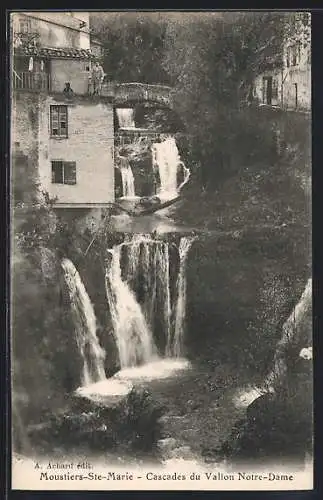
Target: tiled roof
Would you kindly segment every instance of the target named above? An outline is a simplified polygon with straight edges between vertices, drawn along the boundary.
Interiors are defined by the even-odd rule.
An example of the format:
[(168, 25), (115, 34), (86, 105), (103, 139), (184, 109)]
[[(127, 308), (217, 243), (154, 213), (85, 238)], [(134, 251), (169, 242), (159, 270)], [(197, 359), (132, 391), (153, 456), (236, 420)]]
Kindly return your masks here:
[(90, 50), (83, 49), (67, 48), (48, 48), (42, 47), (24, 46), (15, 49), (16, 55), (37, 56), (47, 58), (68, 58), (91, 59), (95, 59), (95, 57)]

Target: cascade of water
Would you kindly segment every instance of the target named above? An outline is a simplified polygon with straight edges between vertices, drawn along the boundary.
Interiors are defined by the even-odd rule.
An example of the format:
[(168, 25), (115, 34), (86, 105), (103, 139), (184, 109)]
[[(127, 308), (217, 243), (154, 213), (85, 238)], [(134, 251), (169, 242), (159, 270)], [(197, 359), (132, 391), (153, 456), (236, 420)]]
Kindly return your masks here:
[(134, 109), (132, 108), (116, 108), (120, 128), (126, 129), (127, 128), (135, 128), (134, 113)]
[(170, 274), (169, 263), (169, 246), (167, 242), (162, 245), (157, 246), (155, 256), (155, 266), (157, 277), (156, 284), (157, 290), (159, 293), (159, 303), (162, 308), (162, 317), (163, 317), (166, 351), (166, 355), (168, 354), (167, 349), (167, 345), (169, 345), (171, 337), (171, 315), (172, 313), (170, 295)]
[(96, 319), (93, 306), (78, 272), (73, 263), (69, 259), (64, 258), (61, 263), (70, 298), (72, 312), (74, 321), (76, 338), (77, 344), (83, 360), (82, 385), (86, 386), (106, 379), (104, 366), (105, 352), (100, 346), (96, 333)]
[(188, 252), (195, 238), (193, 237), (182, 237), (180, 241), (179, 250), (180, 263), (179, 268), (179, 274), (178, 274), (176, 287), (177, 291), (177, 300), (175, 314), (175, 318), (174, 339), (172, 349), (173, 356), (178, 357), (182, 356), (183, 346), (184, 329), (186, 306), (186, 267)]
[(135, 197), (135, 189), (134, 176), (129, 162), (127, 158), (120, 156), (119, 157), (119, 168), (121, 173), (122, 183), (123, 197), (131, 198)]
[(194, 237), (182, 237), (179, 246), (179, 270), (176, 283), (175, 304), (171, 304), (170, 264), (169, 243), (160, 239), (153, 239), (151, 235), (137, 234), (132, 236), (128, 235), (123, 243), (109, 250), (113, 260), (107, 268), (106, 277), (107, 296), (112, 318), (122, 368), (132, 367), (149, 362), (156, 356), (157, 348), (154, 340), (157, 336), (160, 350), (168, 357), (180, 357), (182, 353), (186, 299), (186, 264), (188, 252), (193, 242)]
[(169, 247), (167, 242), (153, 238), (149, 235), (137, 234), (128, 239), (124, 242), (123, 246), (126, 251), (126, 257), (125, 278), (133, 290), (137, 288), (141, 303), (147, 322), (153, 332), (157, 323), (159, 322), (158, 330), (162, 329), (167, 342), (170, 335), (170, 322), (171, 314), (170, 291), (169, 260)]
[(181, 160), (180, 164), (182, 168), (183, 172), (183, 180), (180, 184), (177, 189), (178, 191), (179, 192), (185, 184), (189, 181), (190, 177), (191, 174), (190, 169), (189, 170)]
[(150, 247), (152, 241), (149, 235), (139, 234), (126, 237), (123, 247), (126, 254), (126, 260), (124, 272), (125, 279), (131, 288), (134, 290), (138, 287), (138, 282), (140, 282), (140, 294), (142, 307), (147, 321), (151, 330), (153, 330), (154, 326), (153, 320), (154, 316), (154, 307), (156, 295), (156, 277), (155, 268), (152, 268), (151, 263), (151, 258), (152, 254)]
[(119, 354), (121, 368), (131, 367), (147, 363), (157, 357), (156, 354), (157, 351), (154, 343), (152, 334), (139, 304), (136, 300), (135, 296), (125, 280), (123, 282), (120, 261), (122, 245), (118, 245), (108, 252), (111, 257), (111, 261), (108, 265), (106, 271), (106, 286), (107, 296)]
[[(160, 179), (160, 187), (157, 194), (161, 200), (169, 200), (178, 196), (179, 190), (188, 182), (190, 175), (189, 169), (185, 167), (184, 163), (181, 161), (177, 147), (176, 142), (174, 137), (167, 137), (165, 140), (159, 143), (153, 143), (152, 148), (153, 168), (158, 170)], [(180, 168), (182, 168), (184, 175), (184, 179), (178, 187), (178, 173)]]

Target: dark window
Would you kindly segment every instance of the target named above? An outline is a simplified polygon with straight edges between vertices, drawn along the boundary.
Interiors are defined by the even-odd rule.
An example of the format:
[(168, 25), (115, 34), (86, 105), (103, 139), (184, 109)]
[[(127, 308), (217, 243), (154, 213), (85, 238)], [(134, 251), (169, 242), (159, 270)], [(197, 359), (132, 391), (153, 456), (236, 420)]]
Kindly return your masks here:
[(272, 94), (273, 88), (273, 78), (271, 77), (263, 77), (263, 103), (269, 105), (271, 105), (273, 96)]
[(76, 162), (71, 162), (59, 160), (50, 162), (52, 163), (52, 183), (58, 184), (62, 184), (75, 185), (76, 183)]
[(295, 107), (297, 110), (298, 106), (298, 87), (297, 83), (294, 83), (295, 101)]
[(63, 137), (68, 138), (68, 124), (67, 105), (50, 105), (50, 130), (51, 136), (56, 137)]

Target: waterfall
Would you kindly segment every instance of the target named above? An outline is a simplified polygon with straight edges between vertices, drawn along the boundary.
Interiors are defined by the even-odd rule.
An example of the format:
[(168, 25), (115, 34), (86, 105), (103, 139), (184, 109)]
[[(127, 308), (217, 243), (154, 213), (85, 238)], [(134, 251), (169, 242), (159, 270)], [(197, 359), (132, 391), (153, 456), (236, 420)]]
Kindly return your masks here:
[(169, 260), (169, 246), (167, 242), (160, 240), (152, 239), (150, 235), (137, 234), (129, 238), (123, 244), (128, 263), (125, 269), (125, 276), (130, 286), (139, 288), (138, 294), (141, 298), (141, 302), (144, 313), (151, 330), (154, 330), (157, 319), (168, 340), (170, 334), (170, 324), (171, 314), (170, 291)]
[[(162, 201), (169, 200), (178, 196), (180, 190), (188, 181), (190, 176), (190, 172), (181, 160), (174, 137), (169, 137), (159, 143), (153, 143), (152, 148), (153, 168), (158, 171), (160, 180), (160, 187), (157, 194)], [(183, 180), (178, 186), (178, 174), (182, 168)]]
[(172, 352), (173, 356), (178, 357), (182, 354), (185, 322), (186, 300), (186, 267), (188, 252), (195, 238), (193, 237), (183, 237), (180, 242), (179, 249), (180, 264), (177, 282), (177, 300), (175, 316), (175, 325), (173, 349)]
[(122, 280), (120, 263), (122, 244), (109, 251), (111, 261), (106, 270), (106, 284), (107, 296), (119, 354), (121, 368), (131, 367), (146, 363), (152, 360), (156, 354), (156, 349), (153, 341), (153, 337), (140, 306), (136, 300), (133, 292), (125, 281)]
[(190, 177), (190, 171), (181, 160), (180, 164), (182, 168), (183, 172), (183, 180), (178, 187), (177, 190), (179, 192), (185, 184), (189, 181)]
[(76, 341), (83, 360), (82, 385), (86, 386), (106, 379), (104, 366), (105, 352), (100, 346), (96, 333), (96, 319), (93, 306), (88, 295), (84, 285), (78, 272), (73, 263), (69, 259), (64, 258), (61, 264), (64, 271), (64, 276), (68, 289), (75, 328)]
[(126, 197), (131, 198), (135, 197), (135, 191), (134, 176), (129, 162), (127, 158), (120, 156), (119, 157), (119, 162), (120, 160), (119, 168), (121, 173), (122, 183), (123, 197)]
[[(157, 359), (157, 355), (173, 358), (181, 356), (183, 348), (184, 325), (186, 302), (186, 265), (188, 252), (193, 242), (194, 237), (185, 237), (181, 238), (178, 249), (179, 266), (177, 279), (171, 285), (170, 274), (170, 261), (169, 242), (161, 239), (155, 239), (149, 234), (127, 235), (125, 241), (108, 252), (111, 261), (107, 264), (106, 275), (106, 291), (119, 353), (121, 368), (133, 367), (149, 363)], [(176, 289), (171, 292), (172, 285)]]
[(134, 115), (134, 109), (132, 108), (117, 108), (116, 110), (118, 118), (120, 128), (126, 129), (129, 128), (135, 128)]

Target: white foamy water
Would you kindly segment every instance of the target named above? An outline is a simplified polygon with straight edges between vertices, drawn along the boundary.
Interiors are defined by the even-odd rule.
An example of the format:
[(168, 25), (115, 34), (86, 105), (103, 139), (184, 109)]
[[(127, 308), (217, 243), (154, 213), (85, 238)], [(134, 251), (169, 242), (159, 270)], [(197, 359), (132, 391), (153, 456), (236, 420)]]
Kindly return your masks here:
[(127, 158), (119, 156), (119, 168), (121, 175), (122, 183), (123, 197), (134, 199), (136, 198), (135, 193), (135, 185), (134, 176), (132, 171), (131, 166)]
[(138, 365), (149, 362), (156, 354), (156, 349), (151, 332), (140, 306), (136, 300), (135, 295), (126, 282), (122, 280), (120, 259), (122, 244), (108, 251), (111, 256), (111, 263), (107, 266), (106, 275), (106, 284), (107, 298), (109, 305), (119, 356), (121, 368)]
[(85, 387), (81, 387), (76, 390), (76, 394), (93, 400), (97, 400), (102, 402), (106, 397), (106, 400), (113, 402), (114, 398), (118, 399), (126, 396), (130, 393), (134, 386), (128, 381), (117, 380), (114, 378), (110, 378), (105, 380), (95, 383)]
[(132, 108), (117, 108), (116, 110), (120, 128), (126, 129), (131, 128), (135, 128), (134, 113), (134, 109)]
[(190, 362), (185, 359), (178, 359), (167, 358), (148, 363), (144, 365), (130, 368), (123, 369), (115, 374), (114, 378), (125, 380), (133, 381), (143, 379), (148, 380), (169, 378), (183, 371), (188, 370), (191, 366)]
[(196, 238), (192, 237), (182, 237), (180, 241), (179, 250), (180, 263), (179, 272), (177, 280), (177, 299), (175, 315), (175, 327), (173, 345), (169, 343), (167, 346), (167, 352), (177, 357), (181, 356), (183, 350), (183, 346), (185, 326), (186, 298), (186, 266), (189, 249)]
[(127, 252), (126, 279), (129, 284), (134, 283), (140, 278), (145, 291), (142, 301), (142, 309), (151, 331), (153, 331), (156, 314), (158, 314), (163, 324), (164, 335), (168, 344), (171, 333), (171, 316), (172, 312), (170, 298), (169, 246), (167, 242), (156, 239), (152, 239), (149, 234), (138, 234), (127, 238), (123, 244)]
[(158, 238), (154, 238), (149, 234), (128, 235), (123, 243), (108, 251), (113, 258), (106, 268), (106, 291), (120, 359), (121, 368), (137, 367), (155, 361), (160, 357), (173, 358), (183, 358), (186, 308), (186, 270), (187, 256), (195, 237), (182, 237), (177, 248), (179, 263), (179, 268), (176, 281), (170, 278), (171, 271), (170, 264), (170, 243)]
[[(152, 148), (153, 168), (158, 170), (160, 181), (160, 187), (157, 192), (158, 197), (163, 201), (171, 200), (177, 197), (181, 188), (188, 182), (190, 176), (190, 172), (188, 168), (186, 168), (180, 157), (174, 136), (167, 139), (159, 143), (153, 143)], [(180, 171), (182, 171), (183, 176), (183, 180), (178, 186), (178, 175)]]
[(64, 276), (70, 297), (71, 307), (74, 322), (76, 341), (81, 355), (83, 359), (82, 384), (86, 386), (96, 382), (106, 380), (104, 365), (105, 351), (101, 348), (96, 332), (96, 319), (93, 306), (81, 278), (73, 263), (69, 259), (64, 258), (61, 263), (64, 272)]
[(115, 382), (115, 378), (128, 380), (166, 378), (188, 368), (191, 364), (183, 358), (183, 346), (186, 306), (186, 265), (187, 255), (193, 241), (194, 237), (182, 237), (177, 248), (179, 261), (177, 280), (171, 293), (169, 241), (154, 238), (149, 234), (128, 235), (123, 243), (108, 250), (108, 259), (105, 278), (106, 292), (121, 369), (114, 379), (106, 379), (104, 362), (105, 352), (100, 345), (96, 332), (96, 319), (93, 306), (78, 272), (73, 263), (68, 259), (61, 260), (70, 297), (72, 314), (74, 321), (76, 342), (83, 360), (81, 379), (82, 386), (78, 389), (78, 394), (94, 398), (121, 396), (129, 392), (132, 388)]

